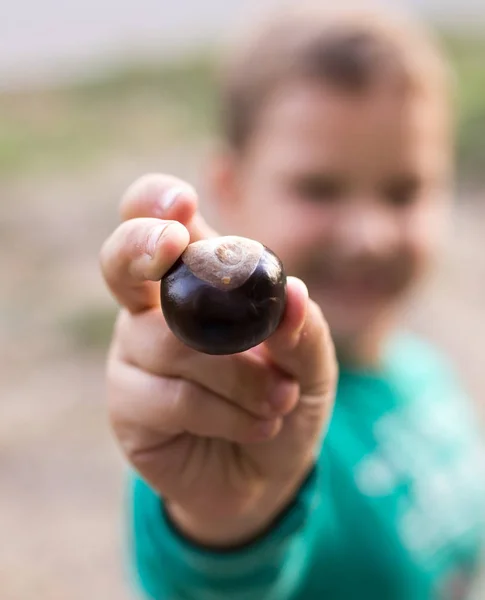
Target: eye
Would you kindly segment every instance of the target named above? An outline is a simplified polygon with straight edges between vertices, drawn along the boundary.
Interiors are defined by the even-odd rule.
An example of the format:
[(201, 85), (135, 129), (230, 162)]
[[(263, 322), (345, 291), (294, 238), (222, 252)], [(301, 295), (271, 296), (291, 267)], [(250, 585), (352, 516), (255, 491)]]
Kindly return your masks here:
[(345, 190), (345, 186), (343, 181), (337, 177), (317, 175), (308, 175), (297, 179), (292, 183), (293, 191), (299, 199), (314, 203), (324, 203), (333, 202), (343, 196)]
[(385, 201), (389, 204), (396, 207), (404, 207), (414, 203), (418, 199), (423, 186), (419, 178), (412, 176), (400, 178), (390, 182), (383, 187), (382, 193)]

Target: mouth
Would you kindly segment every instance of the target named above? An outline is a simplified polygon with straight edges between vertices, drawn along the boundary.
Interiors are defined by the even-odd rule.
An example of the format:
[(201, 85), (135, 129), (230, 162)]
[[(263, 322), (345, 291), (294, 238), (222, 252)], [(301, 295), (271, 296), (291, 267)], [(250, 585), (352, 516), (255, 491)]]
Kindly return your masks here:
[(396, 295), (402, 287), (402, 276), (397, 270), (383, 269), (363, 270), (352, 273), (323, 271), (317, 277), (313, 276), (311, 288), (315, 289), (324, 296), (348, 305), (367, 303), (381, 301)]

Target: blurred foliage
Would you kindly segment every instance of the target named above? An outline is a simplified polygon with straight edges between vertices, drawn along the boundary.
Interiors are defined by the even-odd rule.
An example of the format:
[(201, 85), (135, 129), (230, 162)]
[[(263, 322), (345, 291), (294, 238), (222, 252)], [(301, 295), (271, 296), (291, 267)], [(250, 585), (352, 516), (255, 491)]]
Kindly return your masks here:
[(206, 134), (212, 129), (214, 89), (210, 56), (203, 56), (168, 65), (126, 67), (102, 77), (63, 88), (0, 95), (0, 175), (12, 175), (49, 169), (80, 168), (116, 151), (131, 155), (159, 150), (176, 141)]
[(443, 38), (444, 45), (450, 58), (456, 74), (458, 91), (459, 125), (458, 138), (458, 157), (461, 176), (467, 179), (475, 180), (481, 184), (485, 183), (485, 81), (485, 35), (449, 33), (444, 33)]
[(84, 350), (97, 350), (106, 351), (113, 332), (117, 312), (115, 307), (108, 307), (95, 305), (86, 307), (74, 313), (70, 314), (60, 321), (59, 326), (65, 335), (76, 348)]
[[(111, 153), (140, 154), (160, 150), (175, 141), (200, 138), (214, 132), (217, 105), (213, 63), (210, 53), (201, 53), (174, 63), (146, 66), (128, 66), (116, 72), (86, 82), (55, 90), (0, 95), (0, 176), (12, 175), (52, 168), (61, 169), (87, 166)], [(485, 36), (446, 32), (441, 36), (457, 75), (460, 117), (458, 145), (458, 159), (462, 178), (481, 183), (485, 182), (485, 143)]]

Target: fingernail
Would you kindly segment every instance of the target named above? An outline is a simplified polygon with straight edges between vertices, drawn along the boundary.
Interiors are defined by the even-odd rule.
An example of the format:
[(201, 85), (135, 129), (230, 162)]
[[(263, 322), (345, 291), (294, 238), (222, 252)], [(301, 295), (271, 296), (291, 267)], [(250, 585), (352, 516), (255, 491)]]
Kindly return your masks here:
[(288, 406), (297, 393), (298, 387), (298, 383), (291, 381), (284, 381), (277, 384), (270, 393), (268, 401), (274, 409), (278, 411), (282, 410)]
[(167, 223), (162, 225), (154, 227), (150, 233), (147, 241), (146, 248), (146, 253), (152, 258), (154, 257), (160, 238), (163, 236), (170, 224), (171, 223)]
[(164, 212), (170, 209), (176, 202), (179, 197), (184, 196), (194, 196), (196, 191), (188, 186), (175, 186), (166, 191), (163, 195), (160, 201), (161, 208)]

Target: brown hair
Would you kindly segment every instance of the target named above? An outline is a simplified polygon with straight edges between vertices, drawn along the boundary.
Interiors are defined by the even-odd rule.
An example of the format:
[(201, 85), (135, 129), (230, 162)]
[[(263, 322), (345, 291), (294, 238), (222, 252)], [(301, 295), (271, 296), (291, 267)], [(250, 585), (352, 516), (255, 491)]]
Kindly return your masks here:
[(365, 92), (378, 81), (391, 81), (401, 86), (403, 91), (432, 95), (447, 111), (450, 98), (449, 80), (445, 62), (435, 41), (415, 22), (407, 16), (384, 9), (379, 5), (356, 5), (335, 9), (323, 7), (321, 2), (284, 8), (266, 18), (256, 27), (237, 38), (222, 69), (221, 93), (223, 134), (233, 147), (241, 149), (253, 130), (261, 107), (268, 98), (278, 87), (289, 82), (304, 80), (322, 81), (351, 93)]

